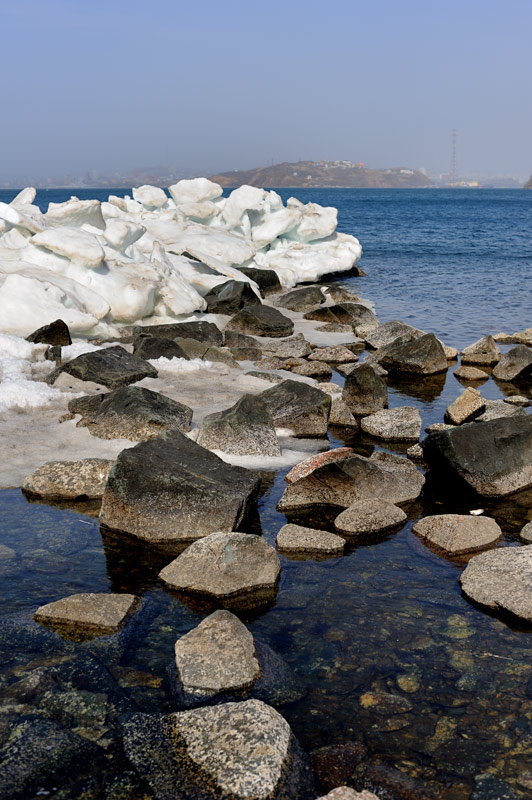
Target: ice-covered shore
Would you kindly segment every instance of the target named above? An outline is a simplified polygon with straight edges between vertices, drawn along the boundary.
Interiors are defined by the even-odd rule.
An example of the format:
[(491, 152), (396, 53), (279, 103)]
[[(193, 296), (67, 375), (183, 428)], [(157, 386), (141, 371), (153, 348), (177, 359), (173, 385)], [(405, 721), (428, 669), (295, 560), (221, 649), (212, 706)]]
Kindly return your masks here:
[(74, 334), (114, 336), (122, 324), (174, 321), (205, 308), (204, 296), (214, 287), (230, 278), (250, 281), (238, 268), (250, 266), (275, 270), (284, 288), (300, 282), (317, 280), (323, 274), (348, 270), (359, 261), (362, 250), (356, 237), (336, 232), (337, 210), (290, 198), (285, 206), (276, 192), (243, 185), (224, 198), (220, 186), (204, 178), (181, 181), (169, 188), (170, 197), (160, 188), (145, 185), (133, 190), (133, 198), (110, 196), (108, 201), (70, 199), (64, 203), (51, 203), (45, 214), (34, 203), (36, 192), (33, 188), (24, 189), (10, 204), (0, 203), (0, 328), (3, 333), (27, 336), (31, 331), (55, 318), (62, 318)]

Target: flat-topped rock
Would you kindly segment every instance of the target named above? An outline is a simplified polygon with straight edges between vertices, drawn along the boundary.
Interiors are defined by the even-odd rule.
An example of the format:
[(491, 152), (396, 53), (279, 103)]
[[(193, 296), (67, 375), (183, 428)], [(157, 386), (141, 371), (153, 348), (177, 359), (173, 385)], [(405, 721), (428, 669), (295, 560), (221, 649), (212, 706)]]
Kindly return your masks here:
[(309, 311), (304, 314), (304, 319), (317, 321), (327, 323), (347, 324), (356, 329), (359, 325), (378, 325), (378, 320), (374, 312), (369, 308), (363, 304), (350, 302), (343, 302), (329, 306), (325, 306)]
[(318, 389), (300, 381), (287, 380), (262, 392), (258, 396), (267, 406), (273, 418), (276, 428), (283, 428), (292, 431), (294, 436), (309, 437), (325, 437), (327, 430), (331, 405), (331, 397)]
[(468, 386), (455, 401), (449, 405), (445, 412), (444, 417), (445, 422), (456, 425), (471, 421), (482, 414), (486, 408), (486, 402), (477, 389)]
[(412, 529), (420, 538), (428, 542), (436, 548), (452, 555), (460, 555), (482, 550), (495, 544), (502, 537), (502, 532), (498, 524), (490, 517), (453, 514), (442, 514), (426, 517), (416, 522)]
[(178, 430), (169, 430), (160, 436), (141, 443), (120, 453), (109, 476), (103, 499), (100, 519), (102, 524), (111, 529), (125, 532), (147, 542), (172, 550), (181, 543), (193, 541), (222, 528), (229, 530), (238, 527), (247, 513), (254, 507), (260, 486), (260, 477), (252, 471), (225, 463), (219, 457), (192, 441)]
[(227, 324), (226, 329), (247, 334), (277, 338), (289, 336), (293, 333), (294, 325), (291, 319), (282, 314), (279, 310), (273, 307), (265, 305), (258, 306), (247, 306), (235, 314)]
[(388, 407), (388, 393), (386, 383), (377, 373), (373, 366), (363, 363), (355, 367), (346, 378), (342, 394), (342, 398), (351, 412), (358, 416), (369, 415)]
[(342, 398), (338, 395), (332, 397), (331, 409), (329, 419), (329, 426), (346, 427), (354, 429), (358, 429), (359, 425), (357, 420), (353, 415)]
[(329, 381), (332, 376), (332, 370), (330, 366), (324, 362), (320, 361), (307, 361), (304, 359), (287, 359), (283, 364), (283, 368), (289, 371), (302, 376), (317, 378)]
[(53, 346), (68, 346), (72, 344), (70, 332), (66, 323), (60, 319), (59, 319), (39, 328), (26, 337), (27, 341), (33, 343), (44, 343)]
[(504, 398), (504, 402), (510, 405), (524, 408), (530, 406), (532, 403), (531, 399), (525, 396), (521, 395), (511, 395)]
[(285, 476), (284, 480), (288, 483), (293, 483), (298, 480), (309, 475), (316, 469), (324, 464), (331, 463), (347, 458), (353, 453), (353, 449), (349, 447), (333, 448), (326, 452), (313, 455), (300, 462), (289, 471)]
[(479, 366), (492, 366), (498, 363), (501, 357), (501, 352), (492, 336), (487, 335), (462, 350), (460, 354), (462, 364), (467, 364)]
[(263, 296), (278, 292), (282, 290), (282, 287), (277, 274), (274, 270), (250, 267), (245, 267), (239, 266), (238, 270), (255, 282), (258, 286)]
[(135, 355), (146, 360), (152, 359), (165, 358), (169, 359), (174, 358), (178, 358), (189, 359), (187, 352), (173, 339), (142, 334), (137, 336), (133, 343), (133, 351)]
[(189, 800), (258, 800), (307, 800), (311, 795), (310, 772), (305, 758), (288, 724), (278, 712), (261, 701), (253, 699), (174, 713), (164, 716), (136, 713), (123, 722), (125, 752), (137, 771), (149, 785), (158, 800), (175, 800), (179, 797)]
[(335, 346), (315, 348), (309, 356), (309, 361), (322, 361), (328, 363), (340, 364), (343, 363), (354, 363), (358, 361), (358, 356), (346, 347), (342, 345), (337, 345)]
[(245, 373), (245, 374), (265, 381), (274, 384), (278, 384), (283, 382), (284, 378), (279, 375), (259, 370), (252, 370)]
[(529, 522), (522, 528), (519, 535), (522, 542), (526, 544), (532, 543), (532, 522)]
[(140, 599), (130, 594), (92, 593), (83, 593), (69, 596), (40, 607), (33, 615), (36, 621), (47, 626), (59, 628), (66, 633), (84, 633), (96, 635), (105, 635), (117, 632), (125, 625), (128, 619), (140, 607)]
[(174, 340), (183, 338), (188, 339), (192, 339), (212, 345), (220, 347), (223, 343), (223, 337), (221, 332), (217, 326), (212, 322), (194, 320), (187, 322), (158, 324), (160, 325), (133, 326), (131, 330), (133, 337), (143, 334), (149, 334), (156, 337), (169, 338)]
[(207, 312), (215, 314), (224, 314), (231, 315), (248, 305), (261, 305), (261, 300), (248, 282), (232, 280), (229, 280), (214, 287), (204, 298), (207, 304)]
[(393, 320), (382, 324), (365, 332), (364, 338), (368, 347), (372, 349), (377, 349), (390, 344), (396, 339), (401, 336), (409, 335), (413, 338), (418, 338), (426, 333), (399, 320)]
[(267, 406), (258, 396), (246, 394), (231, 407), (223, 411), (207, 415), (203, 420), (197, 440), (198, 444), (211, 450), (220, 450), (226, 453), (241, 455), (253, 455), (276, 456), (282, 455), (275, 429), (273, 418)]
[(280, 572), (280, 562), (274, 549), (261, 537), (251, 534), (232, 532), (215, 532), (193, 543), (180, 555), (160, 572), (159, 578), (172, 590), (208, 597), (220, 602), (224, 607), (231, 608), (253, 607), (270, 601), (275, 593)]
[(263, 350), (274, 357), (281, 359), (300, 358), (304, 358), (312, 353), (312, 348), (310, 344), (305, 338), (302, 333), (298, 333), (297, 335), (277, 342), (268, 342), (263, 345)]
[(114, 461), (96, 458), (77, 461), (63, 461), (49, 462), (38, 468), (23, 480), (22, 490), (25, 494), (54, 500), (98, 499), (103, 496), (106, 482)]
[(89, 381), (100, 384), (112, 389), (139, 381), (147, 377), (156, 378), (158, 374), (157, 370), (148, 362), (141, 358), (128, 352), (122, 347), (118, 345), (82, 354), (71, 361), (63, 364), (54, 371), (49, 379), (52, 384), (63, 372), (83, 381)]
[(346, 543), (340, 536), (324, 531), (293, 524), (285, 524), (278, 533), (276, 540), (277, 549), (281, 552), (298, 555), (312, 555), (335, 556), (342, 555)]
[(510, 350), (502, 356), (493, 371), (493, 376), (498, 380), (508, 382), (532, 382), (532, 352), (529, 347), (522, 345), (518, 345)]
[(311, 307), (324, 303), (326, 298), (319, 286), (310, 286), (296, 289), (282, 295), (276, 300), (276, 305), (293, 311), (304, 311)]
[(454, 370), (453, 374), (455, 378), (461, 381), (470, 382), (484, 381), (489, 378), (489, 374), (479, 368), (472, 366), (461, 365), (461, 366)]
[[(85, 408), (80, 402), (83, 398), (79, 398), (68, 406), (72, 412), (82, 414), (82, 418), (78, 423), (78, 427), (87, 427), (91, 434), (103, 439), (123, 438), (135, 441), (156, 437), (166, 430), (175, 429), (185, 432), (190, 431), (193, 414), (193, 410), (187, 406), (161, 394), (142, 387), (130, 386), (123, 386), (111, 392), (104, 394), (89, 396)], [(93, 405), (90, 398), (94, 398)]]
[(480, 415), (475, 418), (475, 422), (485, 422), (503, 417), (509, 417), (524, 416), (526, 413), (523, 407), (507, 403), (503, 400), (485, 400), (485, 409)]
[(363, 431), (380, 440), (401, 441), (418, 441), (421, 433), (422, 421), (419, 412), (416, 408), (407, 406), (390, 409), (385, 409), (368, 416), (363, 417), (361, 421), (361, 427)]
[(505, 611), (528, 621), (532, 621), (532, 547), (504, 547), (486, 552), (472, 558), (460, 578), (461, 587), (466, 596), (479, 604), (495, 610)]
[(377, 534), (397, 527), (405, 522), (407, 517), (403, 510), (394, 504), (385, 500), (371, 498), (366, 500), (354, 501), (347, 509), (337, 516), (334, 522), (335, 528), (340, 534), (349, 538), (356, 537), (363, 537), (369, 534)]
[(448, 362), (441, 342), (431, 332), (420, 336), (409, 334), (398, 337), (389, 344), (382, 347), (377, 351), (375, 357), (379, 364), (392, 374), (408, 374), (424, 376), (436, 374), (446, 371), (448, 367)]

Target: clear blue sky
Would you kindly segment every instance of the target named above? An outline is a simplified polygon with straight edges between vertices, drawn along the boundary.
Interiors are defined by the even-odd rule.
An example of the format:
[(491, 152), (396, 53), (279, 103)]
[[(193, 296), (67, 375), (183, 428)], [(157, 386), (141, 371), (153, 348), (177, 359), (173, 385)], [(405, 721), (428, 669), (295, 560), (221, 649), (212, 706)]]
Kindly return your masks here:
[(91, 171), (103, 173), (156, 164), (182, 166), (209, 172), (256, 166), (272, 161), (346, 158), (377, 167), (403, 165), (445, 170), (449, 168), (451, 128), (458, 129), (458, 172), (529, 174), (532, 170), (532, 0), (303, 0), (299, 1), (209, 0), (18, 0), (1, 4), (3, 78), (0, 83), (0, 140), (2, 144), (1, 180), (20, 175), (46, 176)]

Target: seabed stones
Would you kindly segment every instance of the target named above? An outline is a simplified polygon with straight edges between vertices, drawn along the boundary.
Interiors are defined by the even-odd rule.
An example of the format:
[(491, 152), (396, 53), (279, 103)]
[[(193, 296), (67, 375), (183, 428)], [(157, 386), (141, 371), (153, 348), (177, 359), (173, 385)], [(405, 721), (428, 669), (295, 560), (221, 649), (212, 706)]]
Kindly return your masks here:
[(462, 589), (466, 596), (479, 604), (498, 611), (505, 611), (532, 623), (532, 547), (505, 547), (486, 552), (472, 558), (460, 578)]

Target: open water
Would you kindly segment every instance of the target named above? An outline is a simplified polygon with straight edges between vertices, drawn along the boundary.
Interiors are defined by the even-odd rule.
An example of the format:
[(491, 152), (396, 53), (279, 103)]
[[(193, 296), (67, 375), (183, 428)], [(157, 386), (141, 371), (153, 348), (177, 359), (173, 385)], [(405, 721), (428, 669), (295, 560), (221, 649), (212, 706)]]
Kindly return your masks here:
[[(376, 544), (353, 547), (340, 559), (295, 561), (282, 557), (282, 577), (275, 605), (266, 611), (242, 616), (252, 631), (286, 659), (305, 686), (305, 697), (280, 709), (305, 749), (354, 741), (366, 743), (371, 761), (391, 763), (445, 800), (504, 797), (532, 798), (532, 629), (486, 613), (464, 599), (457, 580), (468, 558), (451, 560), (433, 553), (410, 531), (413, 521), (435, 511), (467, 513), (479, 499), (448, 494), (445, 487), (428, 483), (422, 498), (408, 509), (409, 522), (398, 532), (383, 536)], [(205, 614), (163, 591), (156, 576), (166, 559), (101, 534), (95, 516), (27, 502), (18, 489), (0, 491), (0, 544), (15, 550), (16, 559), (0, 561), (0, 687), (5, 693), (0, 709), (13, 724), (37, 712), (100, 742), (108, 754), (97, 776), (76, 775), (58, 787), (42, 780), (49, 797), (96, 797), (102, 782), (108, 785), (125, 770), (116, 741), (116, 718), (123, 710), (168, 711), (174, 709), (166, 678), (175, 639), (196, 625)], [(400, 319), (437, 334), (448, 344), (461, 348), (486, 333), (513, 332), (532, 326), (532, 192), (495, 190), (308, 190), (281, 193), (339, 207), (339, 229), (357, 235), (365, 248), (361, 265), (368, 276), (340, 279), (341, 283), (374, 302), (381, 321)], [(70, 665), (72, 656), (57, 640), (29, 633), (23, 621), (38, 606), (76, 591), (133, 591), (149, 599), (149, 610), (125, 647), (101, 656), (113, 677), (75, 682), (71, 665), (66, 691), (50, 690), (40, 695), (17, 694), (16, 684), (32, 671)], [(413, 405), (419, 408), (425, 425), (442, 420), (445, 408), (463, 389), (450, 368), (447, 374), (425, 382), (401, 382), (390, 386), (390, 406)], [(532, 492), (481, 506), (502, 525), (505, 546), (519, 546), (518, 531), (532, 516)], [(259, 508), (261, 531), (271, 544), (286, 518), (274, 509), (285, 485), (283, 472), (266, 475)], [(362, 705), (360, 698), (369, 691), (382, 691), (406, 698), (403, 712)], [(39, 193), (38, 202), (65, 200), (71, 194), (99, 196), (94, 190)], [(507, 783), (490, 795), (479, 793), (487, 774)], [(376, 445), (359, 434), (347, 442), (367, 455)], [(491, 400), (504, 396), (492, 379), (479, 388)], [(318, 527), (331, 527), (324, 515), (311, 520)], [(344, 442), (338, 430), (332, 444)]]

